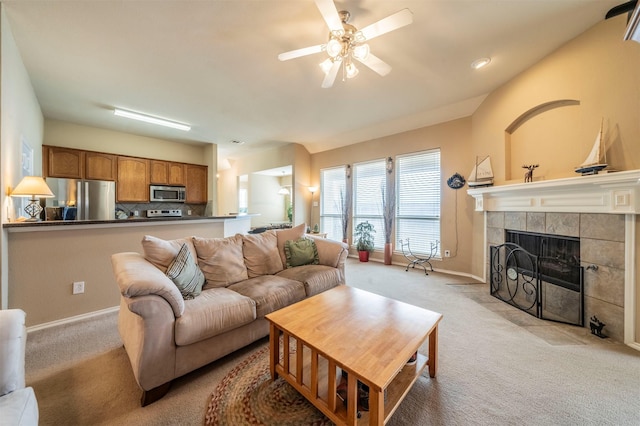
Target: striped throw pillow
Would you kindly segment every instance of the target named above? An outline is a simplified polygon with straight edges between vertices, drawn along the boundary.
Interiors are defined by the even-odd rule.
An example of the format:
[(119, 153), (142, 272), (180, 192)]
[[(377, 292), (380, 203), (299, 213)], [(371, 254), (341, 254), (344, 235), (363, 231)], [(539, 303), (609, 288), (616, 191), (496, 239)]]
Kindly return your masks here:
[(183, 243), (177, 255), (168, 268), (166, 274), (174, 283), (177, 286), (185, 300), (192, 299), (200, 294), (205, 280), (203, 273), (195, 262), (187, 245)]

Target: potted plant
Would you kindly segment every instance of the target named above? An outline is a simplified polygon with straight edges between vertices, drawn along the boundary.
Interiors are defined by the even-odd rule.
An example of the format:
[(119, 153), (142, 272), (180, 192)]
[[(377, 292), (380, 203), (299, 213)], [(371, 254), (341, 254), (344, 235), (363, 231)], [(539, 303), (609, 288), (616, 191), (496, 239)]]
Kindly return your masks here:
[(354, 233), (354, 237), (356, 240), (356, 247), (359, 253), (359, 260), (362, 262), (368, 262), (369, 258), (369, 254), (374, 250), (374, 238), (373, 234), (376, 232), (373, 225), (366, 221), (358, 224), (355, 229)]

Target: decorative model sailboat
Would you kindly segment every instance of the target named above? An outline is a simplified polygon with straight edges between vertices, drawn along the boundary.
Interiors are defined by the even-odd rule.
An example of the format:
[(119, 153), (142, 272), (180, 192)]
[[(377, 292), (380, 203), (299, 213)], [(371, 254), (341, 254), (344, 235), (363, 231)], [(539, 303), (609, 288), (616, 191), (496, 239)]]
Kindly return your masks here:
[[(584, 175), (592, 175), (597, 173), (608, 166), (606, 162), (606, 150), (602, 142), (603, 126), (601, 121), (601, 126), (591, 151), (583, 163), (575, 168), (575, 172)], [(602, 157), (604, 161), (601, 161)]]
[(479, 162), (476, 156), (476, 164), (470, 174), (467, 182), (470, 187), (476, 187), (489, 186), (493, 185), (493, 173), (490, 158), (491, 157), (487, 156)]

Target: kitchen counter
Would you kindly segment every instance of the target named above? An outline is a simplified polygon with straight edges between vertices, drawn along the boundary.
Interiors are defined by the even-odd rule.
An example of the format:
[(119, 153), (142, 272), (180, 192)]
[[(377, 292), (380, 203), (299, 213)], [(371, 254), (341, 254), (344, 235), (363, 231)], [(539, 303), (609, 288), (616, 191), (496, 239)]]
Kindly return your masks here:
[(204, 216), (163, 217), (148, 218), (141, 217), (117, 220), (88, 220), (66, 221), (12, 222), (3, 224), (3, 228), (7, 229), (10, 232), (27, 232), (51, 230), (55, 229), (58, 230), (64, 227), (76, 229), (81, 228), (104, 228), (139, 225), (147, 226), (160, 225), (179, 225), (182, 223), (207, 222), (219, 222), (248, 220), (258, 214), (242, 214), (240, 215)]

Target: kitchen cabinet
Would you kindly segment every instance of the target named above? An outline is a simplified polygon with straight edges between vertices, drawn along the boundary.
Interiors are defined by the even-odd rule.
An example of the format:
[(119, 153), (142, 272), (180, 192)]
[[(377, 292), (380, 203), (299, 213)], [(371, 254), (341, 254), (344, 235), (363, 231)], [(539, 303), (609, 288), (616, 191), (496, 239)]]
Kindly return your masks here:
[(122, 156), (118, 156), (117, 171), (117, 186), (116, 190), (117, 196), (117, 202), (138, 202), (149, 203), (149, 189), (150, 181), (149, 166), (150, 160), (139, 158)]
[(117, 156), (112, 154), (107, 154), (87, 151), (84, 153), (85, 159), (85, 169), (84, 178), (92, 180), (98, 180), (115, 181), (117, 177)]
[(168, 184), (168, 163), (164, 161), (152, 160), (150, 162), (150, 184)]
[(186, 203), (203, 204), (207, 203), (208, 192), (207, 191), (207, 186), (208, 170), (207, 166), (203, 166), (188, 164), (185, 166), (186, 170)]
[(173, 185), (186, 185), (186, 164), (155, 160), (150, 160), (150, 184)]
[(43, 170), (45, 177), (72, 178), (81, 179), (84, 177), (84, 151), (74, 149), (48, 146), (43, 148), (46, 152), (46, 170)]
[[(186, 165), (179, 163), (169, 163), (168, 165), (169, 177), (168, 181), (169, 185), (186, 185)], [(205, 182), (206, 184), (206, 177)]]

